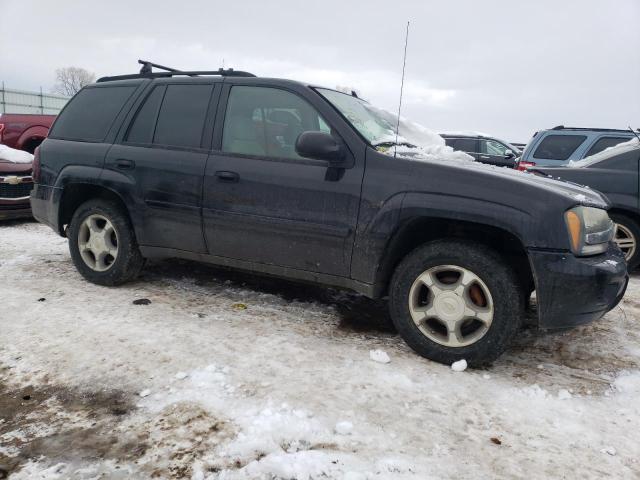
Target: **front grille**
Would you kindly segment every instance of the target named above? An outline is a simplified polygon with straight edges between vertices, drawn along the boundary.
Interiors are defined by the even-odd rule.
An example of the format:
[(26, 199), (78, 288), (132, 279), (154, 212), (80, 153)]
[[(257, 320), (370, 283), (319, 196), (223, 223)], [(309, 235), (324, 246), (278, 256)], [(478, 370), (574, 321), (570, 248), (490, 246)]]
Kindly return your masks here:
[(19, 198), (29, 196), (30, 193), (33, 187), (32, 181), (27, 183), (22, 183), (15, 185), (10, 184), (6, 183), (0, 183), (0, 198)]

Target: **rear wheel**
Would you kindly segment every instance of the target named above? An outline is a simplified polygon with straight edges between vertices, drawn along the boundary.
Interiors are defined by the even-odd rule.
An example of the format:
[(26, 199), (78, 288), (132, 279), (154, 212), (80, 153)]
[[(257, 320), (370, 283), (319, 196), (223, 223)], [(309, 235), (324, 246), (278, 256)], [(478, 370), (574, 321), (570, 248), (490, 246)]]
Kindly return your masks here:
[(143, 265), (144, 260), (139, 250), (132, 227), (126, 214), (115, 204), (109, 201), (96, 199), (86, 202), (79, 207), (74, 214), (68, 229), (69, 246), (72, 259), (78, 271), (88, 280), (97, 284), (111, 286), (121, 284), (134, 278), (138, 275)]
[(464, 358), (471, 366), (478, 366), (492, 362), (504, 351), (517, 331), (523, 315), (523, 295), (515, 274), (495, 252), (483, 246), (460, 240), (430, 242), (410, 253), (398, 266), (392, 278), (390, 290), (390, 310), (395, 326), (405, 341), (419, 354), (429, 359), (448, 364)]
[(621, 214), (613, 213), (609, 215), (616, 224), (616, 229), (614, 239), (624, 254), (627, 262), (629, 272), (633, 271), (640, 263), (640, 246), (638, 243), (640, 240), (640, 228), (636, 222), (630, 218)]

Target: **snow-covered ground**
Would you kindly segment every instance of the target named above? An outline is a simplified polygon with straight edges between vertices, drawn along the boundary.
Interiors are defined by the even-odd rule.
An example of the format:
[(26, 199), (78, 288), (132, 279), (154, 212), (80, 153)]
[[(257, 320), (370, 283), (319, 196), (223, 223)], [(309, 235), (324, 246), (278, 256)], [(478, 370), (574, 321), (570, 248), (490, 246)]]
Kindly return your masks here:
[[(148, 265), (139, 281), (119, 288), (98, 287), (83, 280), (71, 264), (66, 241), (45, 227), (28, 221), (0, 224), (0, 478), (25, 479), (49, 478), (337, 479), (632, 478), (640, 477), (640, 278), (633, 278), (623, 303), (599, 322), (561, 334), (544, 334), (530, 329), (491, 369), (455, 371), (417, 356), (386, 325), (384, 304), (342, 292), (230, 272), (189, 262), (159, 262)], [(150, 304), (132, 304), (139, 299), (150, 299)]]

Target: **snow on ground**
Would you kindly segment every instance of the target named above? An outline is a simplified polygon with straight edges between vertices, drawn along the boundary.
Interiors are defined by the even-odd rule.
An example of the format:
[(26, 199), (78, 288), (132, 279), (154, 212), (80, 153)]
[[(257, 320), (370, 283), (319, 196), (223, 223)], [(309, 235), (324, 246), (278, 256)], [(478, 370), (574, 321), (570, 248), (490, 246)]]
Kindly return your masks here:
[(0, 161), (3, 161), (15, 163), (31, 163), (33, 160), (33, 155), (25, 151), (14, 149), (5, 145), (0, 144)]
[[(82, 280), (70, 261), (66, 241), (44, 226), (26, 221), (0, 225), (0, 479), (5, 471), (13, 479), (113, 478), (280, 479), (576, 478), (639, 478), (640, 470), (640, 338), (637, 326), (640, 313), (640, 278), (633, 278), (623, 303), (599, 322), (561, 334), (544, 334), (531, 329), (524, 332), (517, 344), (490, 369), (455, 371), (417, 356), (387, 326), (383, 304), (349, 293), (230, 272), (189, 262), (168, 261), (148, 264), (140, 280), (118, 288), (99, 287)], [(149, 305), (131, 303), (146, 298)]]

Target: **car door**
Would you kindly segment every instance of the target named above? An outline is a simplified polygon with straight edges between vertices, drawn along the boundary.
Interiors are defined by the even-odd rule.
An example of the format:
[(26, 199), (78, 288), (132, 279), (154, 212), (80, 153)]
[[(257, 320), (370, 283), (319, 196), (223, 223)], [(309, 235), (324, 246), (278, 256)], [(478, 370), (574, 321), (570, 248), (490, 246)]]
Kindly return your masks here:
[[(348, 276), (357, 219), (364, 160), (364, 148), (359, 155), (349, 150), (350, 165), (336, 170), (325, 161), (300, 157), (295, 150), (295, 141), (302, 131), (329, 131), (341, 142), (345, 141), (331, 125), (331, 121), (316, 108), (322, 101), (311, 93), (305, 99), (303, 93), (268, 85), (237, 84), (224, 86), (216, 122), (216, 141), (206, 166), (203, 195), (203, 221), (209, 254), (260, 264), (277, 266), (341, 276)], [(320, 105), (329, 116), (338, 114), (326, 105)]]
[(481, 162), (494, 165), (513, 168), (515, 164), (515, 156), (512, 151), (512, 156), (507, 157), (507, 152), (508, 148), (502, 143), (492, 139), (479, 139), (479, 154), (478, 158)]
[(202, 182), (209, 150), (212, 127), (211, 119), (207, 135), (205, 126), (208, 112), (215, 111), (216, 96), (213, 82), (198, 82), (191, 80), (184, 83), (166, 83), (158, 82), (145, 92), (144, 100), (140, 103), (126, 129), (120, 133), (120, 141), (115, 143), (107, 155), (104, 174), (106, 185), (111, 180), (120, 187), (128, 185), (131, 202), (128, 206), (135, 221), (137, 238), (141, 245), (176, 249), (201, 253), (207, 253), (202, 232), (201, 205)]

